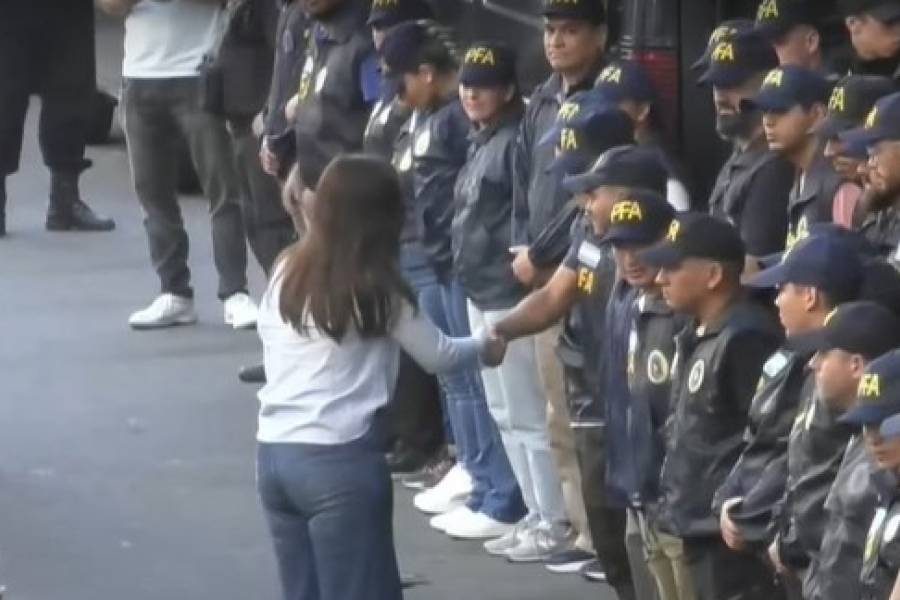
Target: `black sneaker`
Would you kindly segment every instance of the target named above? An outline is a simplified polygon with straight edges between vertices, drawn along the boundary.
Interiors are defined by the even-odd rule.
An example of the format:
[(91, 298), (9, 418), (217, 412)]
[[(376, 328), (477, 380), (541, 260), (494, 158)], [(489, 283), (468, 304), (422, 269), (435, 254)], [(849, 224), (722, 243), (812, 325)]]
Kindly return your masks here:
[(605, 582), (607, 578), (604, 566), (600, 561), (595, 559), (583, 566), (580, 571), (580, 574), (586, 579), (593, 582)]
[(548, 559), (544, 563), (547, 570), (553, 573), (562, 574), (580, 573), (582, 568), (589, 563), (596, 562), (596, 556), (589, 552), (576, 548), (569, 548), (555, 553)]

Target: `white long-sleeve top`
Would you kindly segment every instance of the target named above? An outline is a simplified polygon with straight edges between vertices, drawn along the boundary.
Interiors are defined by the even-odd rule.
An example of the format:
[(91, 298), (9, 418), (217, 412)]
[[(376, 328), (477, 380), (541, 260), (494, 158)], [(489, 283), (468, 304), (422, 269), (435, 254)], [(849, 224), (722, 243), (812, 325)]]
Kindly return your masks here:
[(434, 373), (469, 367), (476, 369), (484, 342), (475, 338), (447, 338), (424, 315), (405, 302), (388, 337), (363, 339), (351, 328), (340, 343), (312, 328), (302, 335), (282, 319), (279, 309), (280, 276), (277, 272), (260, 302), (258, 330), (264, 349), (264, 360), (267, 382), (258, 395), (260, 406), (257, 440), (264, 443), (302, 443), (332, 445), (351, 442), (365, 435), (371, 427), (375, 412), (389, 401), (395, 385), (401, 348), (428, 372)]

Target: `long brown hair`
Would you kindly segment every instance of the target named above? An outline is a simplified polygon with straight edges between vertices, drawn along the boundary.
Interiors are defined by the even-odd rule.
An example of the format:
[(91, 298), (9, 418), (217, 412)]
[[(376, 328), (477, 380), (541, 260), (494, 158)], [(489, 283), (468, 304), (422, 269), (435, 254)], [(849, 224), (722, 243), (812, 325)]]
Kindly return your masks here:
[(325, 170), (319, 182), (309, 221), (309, 229), (285, 262), (280, 299), (280, 311), (283, 319), (305, 335), (310, 325), (337, 341), (342, 339), (351, 326), (363, 337), (384, 336), (392, 325), (402, 299), (415, 306), (415, 297), (399, 271), (400, 236), (405, 216), (404, 203), (399, 179), (391, 166), (377, 157), (362, 155), (345, 155), (335, 158)]

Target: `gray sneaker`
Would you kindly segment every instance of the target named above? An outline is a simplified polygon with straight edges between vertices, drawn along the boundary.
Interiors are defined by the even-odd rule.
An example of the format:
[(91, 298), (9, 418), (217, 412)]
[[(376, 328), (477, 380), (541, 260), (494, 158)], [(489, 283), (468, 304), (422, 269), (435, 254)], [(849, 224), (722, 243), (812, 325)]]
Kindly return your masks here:
[(567, 547), (570, 542), (570, 536), (568, 531), (559, 531), (559, 529), (544, 525), (529, 529), (520, 536), (518, 544), (506, 552), (506, 557), (510, 562), (519, 563), (542, 562), (547, 560), (557, 552)]
[(521, 521), (509, 532), (498, 538), (486, 541), (483, 545), (486, 552), (495, 556), (506, 556), (509, 551), (521, 543), (521, 537), (530, 525), (527, 518)]

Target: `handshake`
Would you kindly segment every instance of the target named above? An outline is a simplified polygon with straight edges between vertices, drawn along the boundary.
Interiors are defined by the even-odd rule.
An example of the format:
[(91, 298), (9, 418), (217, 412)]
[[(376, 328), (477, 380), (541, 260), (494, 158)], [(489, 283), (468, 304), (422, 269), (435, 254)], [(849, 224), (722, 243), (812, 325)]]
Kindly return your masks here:
[(481, 359), (484, 366), (493, 368), (500, 366), (503, 362), (507, 351), (508, 341), (494, 330), (492, 327), (480, 333), (484, 343), (481, 354)]

